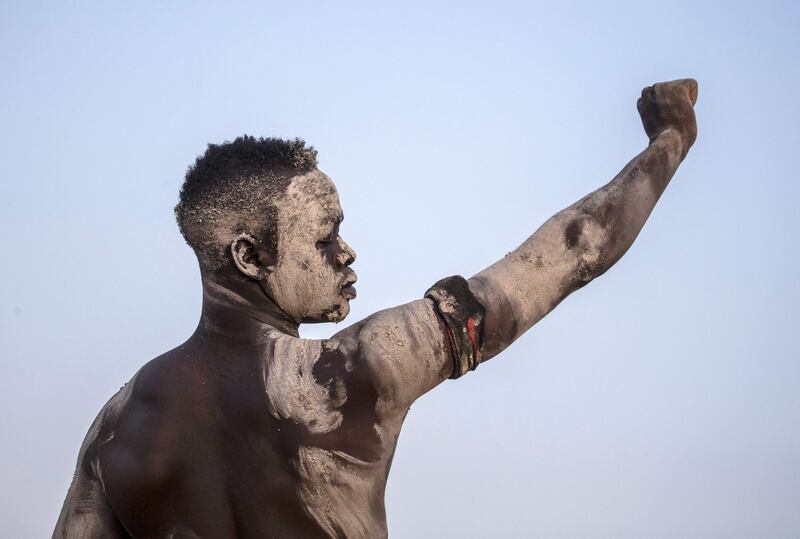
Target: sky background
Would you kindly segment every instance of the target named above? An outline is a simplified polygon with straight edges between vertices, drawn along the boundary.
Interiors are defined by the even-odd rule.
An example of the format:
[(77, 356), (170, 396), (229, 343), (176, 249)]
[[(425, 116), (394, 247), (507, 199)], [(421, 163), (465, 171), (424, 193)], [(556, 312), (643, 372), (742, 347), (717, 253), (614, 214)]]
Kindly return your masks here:
[[(800, 210), (797, 163), (800, 141), (800, 8), (793, 2), (472, 3), (404, 2), (394, 4), (295, 1), (246, 3), (1, 2), (0, 9), (0, 245), (0, 537), (49, 537), (66, 493), (82, 438), (101, 406), (144, 362), (184, 341), (197, 326), (201, 297), (198, 267), (175, 225), (172, 212), (185, 169), (207, 145), (241, 135), (303, 137), (319, 150), (320, 168), (336, 180), (346, 216), (341, 235), (358, 251), (359, 294), (347, 324), (382, 308), (419, 298), (434, 281), (451, 274), (473, 275), (517, 246), (548, 217), (609, 180), (647, 143), (634, 106), (643, 85), (692, 75), (699, 83), (697, 142), (629, 253), (608, 273), (572, 296), (502, 355), (460, 380), (447, 382), (414, 404), (402, 432), (386, 495), (390, 534), (397, 538), (453, 537), (632, 538), (787, 538), (800, 536), (800, 355), (797, 350)], [(339, 328), (325, 324), (302, 329), (303, 336), (326, 337)]]

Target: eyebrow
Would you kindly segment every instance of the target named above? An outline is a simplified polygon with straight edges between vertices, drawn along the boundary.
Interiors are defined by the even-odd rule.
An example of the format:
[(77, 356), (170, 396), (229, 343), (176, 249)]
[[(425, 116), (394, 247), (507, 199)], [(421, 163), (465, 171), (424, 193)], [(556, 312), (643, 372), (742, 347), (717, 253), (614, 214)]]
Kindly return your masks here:
[(339, 213), (337, 214), (331, 214), (327, 215), (323, 218), (321, 222), (325, 225), (332, 224), (337, 225), (342, 223), (344, 219), (344, 213)]

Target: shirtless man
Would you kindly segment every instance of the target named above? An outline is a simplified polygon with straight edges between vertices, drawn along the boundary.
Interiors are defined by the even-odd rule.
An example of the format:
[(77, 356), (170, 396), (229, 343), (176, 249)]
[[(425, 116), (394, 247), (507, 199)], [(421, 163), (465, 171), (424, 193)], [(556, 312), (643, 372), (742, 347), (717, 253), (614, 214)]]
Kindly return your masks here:
[(59, 538), (305, 538), (326, 537), (373, 538), (387, 536), (384, 491), (400, 428), (413, 401), (448, 378), (457, 378), (502, 351), (571, 293), (605, 272), (628, 250), (695, 138), (696, 81), (685, 79), (645, 88), (637, 104), (650, 145), (621, 171), (613, 181), (553, 216), (516, 250), (468, 280), (455, 276), (438, 281), (420, 300), (378, 312), (322, 341), (298, 338), (299, 323), (339, 321), (347, 316), (356, 278), (350, 266), (356, 255), (337, 233), (343, 216), (333, 182), (316, 168), (316, 152), (297, 141), (243, 137), (231, 143), (212, 145), (188, 172), (176, 213), (181, 230), (200, 261), (204, 294), (201, 322), (187, 342), (146, 364), (102, 409), (81, 447), (77, 469), (53, 535)]

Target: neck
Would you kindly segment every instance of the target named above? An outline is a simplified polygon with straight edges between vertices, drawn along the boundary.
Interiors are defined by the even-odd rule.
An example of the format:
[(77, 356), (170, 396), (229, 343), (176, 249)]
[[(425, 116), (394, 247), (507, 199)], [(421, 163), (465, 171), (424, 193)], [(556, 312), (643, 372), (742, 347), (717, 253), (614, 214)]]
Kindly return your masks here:
[(201, 319), (198, 330), (204, 334), (233, 339), (243, 344), (264, 342), (270, 330), (276, 330), (295, 337), (299, 336), (297, 323), (276, 304), (262, 289), (258, 283), (236, 283), (228, 282), (224, 279), (203, 275), (203, 302)]

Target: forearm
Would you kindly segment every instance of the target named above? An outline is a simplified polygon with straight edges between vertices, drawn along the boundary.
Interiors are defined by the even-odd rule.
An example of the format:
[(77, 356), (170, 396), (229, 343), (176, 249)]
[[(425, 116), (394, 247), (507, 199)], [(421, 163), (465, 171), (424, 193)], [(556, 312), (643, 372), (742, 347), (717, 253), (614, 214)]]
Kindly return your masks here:
[(685, 155), (688, 145), (684, 138), (675, 130), (666, 130), (657, 137), (609, 183), (553, 216), (517, 249), (470, 280), (470, 287), (486, 306), (487, 313), (484, 331), (484, 359), (496, 355), (549, 312), (568, 295), (608, 270), (630, 247)]
[(574, 256), (578, 266), (574, 286), (568, 293), (604, 273), (625, 254), (635, 240), (658, 200), (676, 171), (685, 154), (685, 144), (679, 134), (673, 131), (665, 131), (627, 165), (610, 183), (585, 197), (567, 209), (561, 220), (567, 224), (564, 230), (565, 257)]

